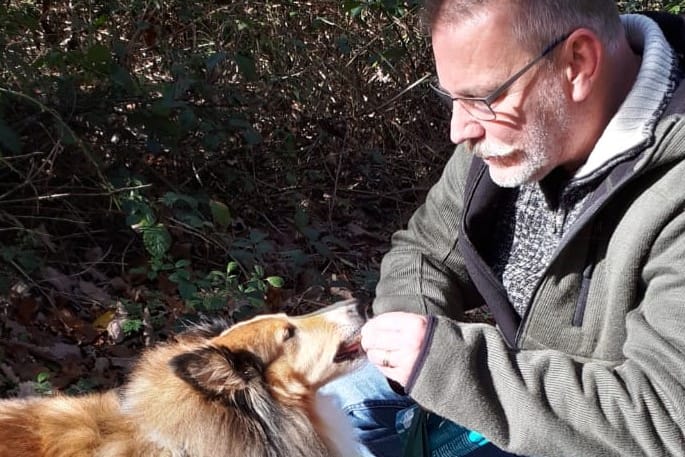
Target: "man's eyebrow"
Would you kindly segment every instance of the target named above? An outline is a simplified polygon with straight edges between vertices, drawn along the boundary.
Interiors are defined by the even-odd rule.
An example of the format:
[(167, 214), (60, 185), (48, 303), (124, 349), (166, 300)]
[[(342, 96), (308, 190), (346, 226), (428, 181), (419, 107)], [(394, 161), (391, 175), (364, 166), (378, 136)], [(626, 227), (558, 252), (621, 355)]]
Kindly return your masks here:
[(494, 92), (500, 85), (494, 84), (486, 84), (484, 83), (475, 85), (465, 90), (460, 91), (456, 92), (450, 91), (443, 88), (447, 93), (451, 94), (455, 97), (474, 98), (484, 98), (488, 96)]
[(488, 96), (494, 92), (499, 87), (499, 83), (477, 83), (473, 86), (465, 90), (459, 91), (452, 91), (445, 88), (438, 80), (438, 88), (447, 94), (449, 94), (454, 97), (461, 98), (484, 98)]

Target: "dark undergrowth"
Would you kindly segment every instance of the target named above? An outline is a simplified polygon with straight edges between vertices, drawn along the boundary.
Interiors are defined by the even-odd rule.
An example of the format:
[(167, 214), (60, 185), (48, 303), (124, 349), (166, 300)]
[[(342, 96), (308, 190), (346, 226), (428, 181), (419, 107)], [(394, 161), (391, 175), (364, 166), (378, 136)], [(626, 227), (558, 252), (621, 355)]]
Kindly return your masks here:
[[(0, 4), (0, 314), (0, 394), (59, 389), (77, 392), (117, 385), (134, 354), (201, 316), (218, 315), (237, 321), (259, 312), (282, 311), (299, 314), (352, 295), (370, 299), (392, 231), (401, 228), (439, 174), (452, 149), (448, 141), (448, 115), (424, 84), (433, 70), (429, 42), (421, 29), (416, 2), (395, 0), (198, 2), (134, 0), (122, 1), (9, 1)], [(678, 8), (680, 3), (622, 2), (623, 10)]]

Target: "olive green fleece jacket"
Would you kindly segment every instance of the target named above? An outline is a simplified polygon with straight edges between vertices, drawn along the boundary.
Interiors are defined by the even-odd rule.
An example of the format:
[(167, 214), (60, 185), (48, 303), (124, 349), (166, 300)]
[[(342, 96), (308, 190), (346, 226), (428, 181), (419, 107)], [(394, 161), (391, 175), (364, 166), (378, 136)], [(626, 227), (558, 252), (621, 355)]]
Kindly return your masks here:
[[(504, 287), (496, 281), (480, 254), (488, 241), (488, 225), (498, 216), (487, 212), (501, 191), (488, 179), (486, 167), (460, 147), (451, 157), (442, 176), (404, 230), (393, 236), (393, 247), (384, 259), (373, 312), (408, 311), (431, 316), (423, 351), (406, 388), (407, 393), (427, 409), (483, 434), (501, 449), (530, 457), (613, 456), (685, 456), (685, 117), (685, 84), (680, 84), (667, 111), (655, 127), (653, 139), (637, 156), (617, 164), (593, 195), (586, 208), (555, 253), (535, 291), (527, 312), (522, 318), (507, 308)], [(488, 302), (499, 326), (459, 322), (464, 310)]]

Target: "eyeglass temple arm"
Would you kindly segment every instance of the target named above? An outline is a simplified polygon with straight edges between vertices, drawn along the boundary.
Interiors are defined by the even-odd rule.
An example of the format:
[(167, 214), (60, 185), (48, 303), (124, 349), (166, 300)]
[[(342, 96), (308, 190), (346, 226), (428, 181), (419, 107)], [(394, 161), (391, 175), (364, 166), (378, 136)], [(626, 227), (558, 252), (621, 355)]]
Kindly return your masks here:
[(542, 59), (548, 54), (557, 46), (564, 41), (570, 36), (570, 32), (559, 37), (546, 47), (538, 57), (534, 59), (512, 76), (501, 86), (493, 93), (483, 100), (488, 104), (488, 105), (499, 98), (514, 82), (534, 65)]

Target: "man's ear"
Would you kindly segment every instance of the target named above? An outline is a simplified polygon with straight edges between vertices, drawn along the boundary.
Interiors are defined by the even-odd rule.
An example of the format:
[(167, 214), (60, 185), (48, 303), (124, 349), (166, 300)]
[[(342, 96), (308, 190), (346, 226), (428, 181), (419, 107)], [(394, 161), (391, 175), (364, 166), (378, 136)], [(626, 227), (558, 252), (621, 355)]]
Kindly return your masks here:
[(565, 75), (571, 87), (571, 97), (574, 102), (582, 102), (589, 98), (598, 79), (600, 71), (600, 65), (605, 57), (603, 45), (599, 38), (595, 33), (588, 29), (581, 28), (574, 31), (567, 39), (564, 45), (563, 63), (565, 71)]
[(252, 381), (261, 377), (263, 372), (263, 364), (255, 355), (245, 351), (232, 352), (228, 348), (208, 346), (178, 355), (172, 358), (169, 363), (177, 376), (192, 386), (201, 393), (211, 399), (219, 399), (225, 402), (232, 403), (236, 402), (236, 395), (240, 392), (251, 387)]

